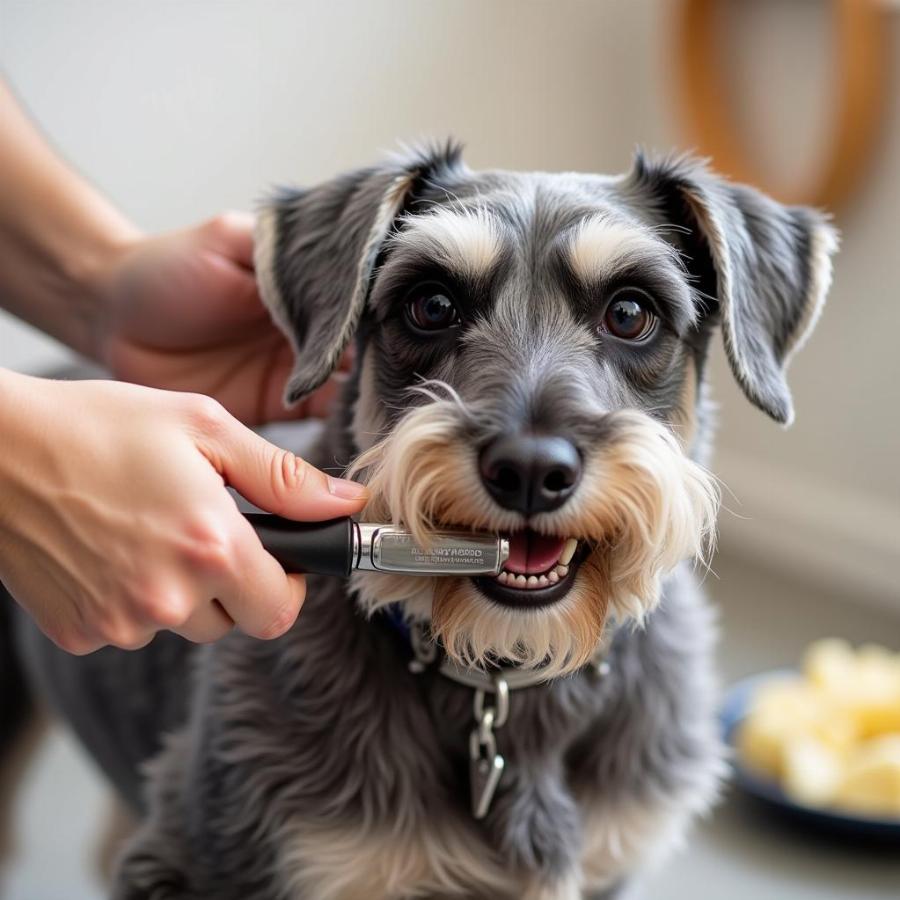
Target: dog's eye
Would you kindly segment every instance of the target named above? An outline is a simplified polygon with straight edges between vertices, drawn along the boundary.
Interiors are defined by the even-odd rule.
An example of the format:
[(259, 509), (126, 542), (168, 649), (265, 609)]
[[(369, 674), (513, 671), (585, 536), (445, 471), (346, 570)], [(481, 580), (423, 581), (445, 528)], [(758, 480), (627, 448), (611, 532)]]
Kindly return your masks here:
[(418, 329), (431, 332), (443, 330), (453, 327), (459, 323), (459, 315), (456, 307), (446, 288), (438, 284), (422, 285), (415, 289), (408, 299), (406, 309), (409, 320)]
[(654, 331), (658, 319), (649, 309), (649, 300), (643, 292), (636, 289), (622, 289), (615, 294), (607, 306), (604, 316), (602, 329), (623, 340), (638, 341), (645, 339)]

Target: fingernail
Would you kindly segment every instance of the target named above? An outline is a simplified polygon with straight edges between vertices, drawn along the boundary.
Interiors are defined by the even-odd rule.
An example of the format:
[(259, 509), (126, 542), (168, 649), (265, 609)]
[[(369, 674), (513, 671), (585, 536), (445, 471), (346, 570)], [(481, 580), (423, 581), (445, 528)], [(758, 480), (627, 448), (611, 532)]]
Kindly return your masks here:
[(328, 475), (328, 489), (331, 494), (342, 499), (352, 500), (361, 499), (367, 495), (367, 488), (363, 485), (350, 480), (340, 478), (336, 478)]

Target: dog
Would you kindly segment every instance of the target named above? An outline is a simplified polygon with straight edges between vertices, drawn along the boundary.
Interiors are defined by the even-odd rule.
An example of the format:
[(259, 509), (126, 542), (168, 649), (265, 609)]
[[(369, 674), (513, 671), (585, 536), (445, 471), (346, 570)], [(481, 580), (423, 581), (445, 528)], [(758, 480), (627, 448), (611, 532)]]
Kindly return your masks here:
[(297, 626), (281, 639), (262, 643), (235, 632), (211, 647), (194, 647), (169, 634), (133, 654), (110, 649), (82, 658), (67, 657), (23, 623), (18, 644), (20, 664), (71, 723), (140, 821), (114, 877), (114, 900), (408, 900), (412, 898), (611, 899), (682, 840), (691, 821), (713, 804), (725, 765), (715, 717), (714, 620), (698, 586), (714, 531), (718, 486), (706, 468), (714, 419), (705, 373), (712, 335), (721, 329), (730, 366), (747, 399), (784, 426), (794, 416), (784, 368), (814, 326), (829, 286), (837, 233), (819, 211), (781, 205), (748, 187), (728, 183), (692, 157), (637, 155), (630, 173), (618, 176), (470, 171), (455, 143), (414, 150), (310, 189), (279, 191), (258, 217), (256, 267), (262, 297), (297, 353), (285, 399), (293, 403), (326, 381), (352, 343), (354, 370), (310, 460), (323, 468), (347, 466), (372, 489), (363, 520), (402, 522), (425, 548), (437, 527), (485, 530), (510, 536), (510, 558), (498, 577), (417, 577), (356, 571), (349, 580), (312, 577)]

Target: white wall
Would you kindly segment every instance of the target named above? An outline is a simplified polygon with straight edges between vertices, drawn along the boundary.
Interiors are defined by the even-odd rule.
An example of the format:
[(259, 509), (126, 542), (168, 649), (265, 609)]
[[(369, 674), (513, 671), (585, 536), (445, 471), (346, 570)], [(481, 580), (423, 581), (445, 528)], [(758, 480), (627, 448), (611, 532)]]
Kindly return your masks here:
[[(127, 0), (0, 0), (0, 61), (12, 83), (63, 152), (146, 229), (174, 227), (229, 206), (248, 207), (269, 185), (281, 181), (311, 182), (372, 158), (401, 138), (454, 134), (468, 142), (468, 161), (475, 166), (617, 171), (626, 167), (634, 143), (666, 148), (682, 141), (672, 97), (668, 38), (672, 5), (664, 0), (379, 0), (375, 2), (300, 2), (205, 0), (144, 3)], [(885, 140), (862, 193), (839, 222), (845, 233), (832, 299), (816, 335), (791, 369), (799, 421), (785, 434), (742, 400), (719, 358), (714, 369), (724, 422), (718, 471), (739, 497), (741, 517), (723, 517), (724, 545), (820, 579), (847, 584), (849, 594), (900, 602), (894, 568), (900, 561), (900, 365), (895, 347), (900, 328), (900, 75), (895, 64)], [(811, 166), (828, 112), (828, 66), (821, 61), (826, 30), (818, 1), (758, 2), (731, 11), (737, 104), (763, 161), (796, 178)], [(56, 348), (0, 320), (0, 364), (32, 368), (56, 357)], [(891, 47), (900, 60), (900, 14), (889, 21)]]
[[(720, 359), (714, 373), (723, 410), (718, 470), (739, 500), (729, 504), (738, 515), (721, 517), (724, 545), (797, 569), (807, 577), (842, 587), (851, 599), (859, 597), (900, 605), (900, 360), (895, 345), (900, 326), (900, 16), (895, 9), (887, 21), (889, 52), (893, 55), (883, 134), (866, 180), (854, 201), (836, 217), (843, 236), (831, 297), (816, 333), (792, 365), (790, 381), (795, 395), (798, 422), (784, 434), (744, 406)], [(818, 0), (758, 0), (750, 5), (731, 0), (732, 41), (726, 49), (735, 70), (733, 89), (737, 118), (758, 161), (773, 174), (773, 182), (808, 183), (826, 151), (835, 76), (829, 53), (829, 23)]]

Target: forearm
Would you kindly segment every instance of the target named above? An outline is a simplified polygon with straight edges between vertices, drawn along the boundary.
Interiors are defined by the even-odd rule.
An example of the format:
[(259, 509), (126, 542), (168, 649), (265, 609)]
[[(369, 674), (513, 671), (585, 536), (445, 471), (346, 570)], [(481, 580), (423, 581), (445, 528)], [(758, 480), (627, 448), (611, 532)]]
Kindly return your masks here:
[(0, 268), (0, 306), (87, 356), (98, 358), (100, 326), (103, 316), (100, 283), (111, 259), (139, 236), (137, 230), (106, 199), (58, 158), (20, 108), (8, 87), (0, 80)]

